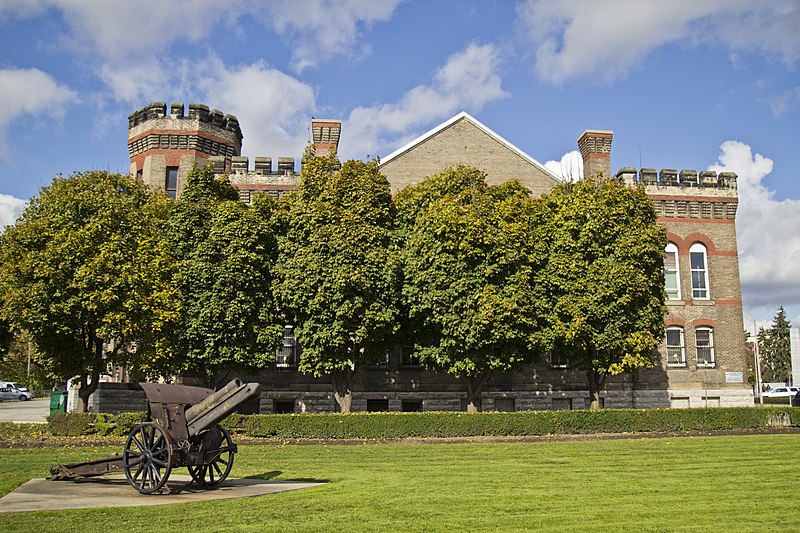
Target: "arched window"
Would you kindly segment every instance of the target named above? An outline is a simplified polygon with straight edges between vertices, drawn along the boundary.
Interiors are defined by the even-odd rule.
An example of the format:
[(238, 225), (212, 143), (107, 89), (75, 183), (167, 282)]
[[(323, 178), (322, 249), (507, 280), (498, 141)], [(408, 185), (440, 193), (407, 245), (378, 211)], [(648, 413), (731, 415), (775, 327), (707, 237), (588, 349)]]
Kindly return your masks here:
[(709, 327), (698, 327), (695, 331), (696, 338), (697, 364), (698, 367), (714, 367), (715, 363), (714, 344), (713, 329)]
[(683, 328), (679, 327), (669, 327), (666, 332), (667, 362), (668, 366), (679, 366), (686, 367), (684, 332)]
[(707, 256), (706, 247), (700, 243), (694, 243), (690, 249), (690, 261), (692, 285), (692, 297), (696, 299), (709, 299), (709, 286), (708, 279)]
[(678, 248), (674, 243), (670, 242), (665, 248), (664, 267), (665, 287), (668, 300), (680, 300), (680, 282), (679, 269)]

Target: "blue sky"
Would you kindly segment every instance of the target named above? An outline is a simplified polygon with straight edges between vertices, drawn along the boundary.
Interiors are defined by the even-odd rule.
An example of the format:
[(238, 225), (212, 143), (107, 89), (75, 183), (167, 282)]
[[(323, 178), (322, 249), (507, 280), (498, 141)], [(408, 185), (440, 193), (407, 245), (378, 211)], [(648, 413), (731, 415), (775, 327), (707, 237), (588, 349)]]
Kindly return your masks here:
[(612, 170), (627, 166), (733, 170), (740, 175), (740, 206), (737, 222), (745, 312), (752, 319), (771, 319), (780, 304), (800, 326), (800, 180), (794, 158), (800, 139), (800, 3), (792, 0), (674, 0), (667, 2), (628, 0), (494, 0), (472, 1), (440, 0), (194, 0), (0, 0), (0, 224), (11, 224), (29, 198), (56, 175), (91, 169), (127, 172), (127, 114), (153, 101), (200, 102), (238, 116), (245, 134), (243, 153), (251, 157), (299, 155), (307, 141), (310, 116), (343, 120), (340, 154), (344, 159), (385, 155), (464, 109), (536, 159), (557, 171), (567, 167), (584, 129), (613, 129)]

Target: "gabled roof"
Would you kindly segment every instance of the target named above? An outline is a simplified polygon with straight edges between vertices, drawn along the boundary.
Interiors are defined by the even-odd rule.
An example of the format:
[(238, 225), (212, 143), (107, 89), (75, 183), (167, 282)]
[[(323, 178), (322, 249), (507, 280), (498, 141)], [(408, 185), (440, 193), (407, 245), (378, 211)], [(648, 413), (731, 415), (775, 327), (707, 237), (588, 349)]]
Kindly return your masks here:
[(425, 133), (381, 159), (381, 165), (391, 162), (394, 159), (407, 152), (456, 123), (463, 119), (467, 120), (486, 134), (553, 178), (559, 182), (563, 180), (532, 157), (508, 141), (465, 111), (463, 111)]

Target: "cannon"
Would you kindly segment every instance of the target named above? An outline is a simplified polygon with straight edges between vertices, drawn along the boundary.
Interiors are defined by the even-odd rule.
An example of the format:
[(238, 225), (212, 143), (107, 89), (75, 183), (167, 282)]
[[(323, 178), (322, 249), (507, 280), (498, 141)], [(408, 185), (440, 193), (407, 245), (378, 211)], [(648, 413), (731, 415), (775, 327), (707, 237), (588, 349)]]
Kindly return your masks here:
[(101, 475), (106, 473), (123, 471), (129, 484), (142, 494), (150, 494), (161, 490), (167, 482), (173, 468), (187, 466), (191, 479), (200, 486), (209, 488), (221, 484), (231, 471), (237, 447), (233, 442), (228, 431), (218, 424), (240, 405), (258, 394), (258, 383), (243, 383), (235, 378), (223, 388), (215, 392), (206, 388), (178, 385), (139, 383), (147, 395), (150, 421), (135, 426), (128, 435), (122, 455), (80, 463), (52, 466), (50, 480), (64, 480)]

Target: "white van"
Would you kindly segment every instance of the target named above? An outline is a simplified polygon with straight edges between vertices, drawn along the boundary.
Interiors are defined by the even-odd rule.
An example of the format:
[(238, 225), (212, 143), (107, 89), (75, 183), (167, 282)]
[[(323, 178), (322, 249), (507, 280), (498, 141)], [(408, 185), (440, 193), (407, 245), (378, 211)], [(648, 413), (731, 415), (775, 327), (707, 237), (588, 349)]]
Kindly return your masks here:
[(0, 397), (2, 400), (17, 399), (21, 401), (26, 401), (34, 398), (34, 394), (25, 387), (20, 386), (15, 382), (0, 381)]

